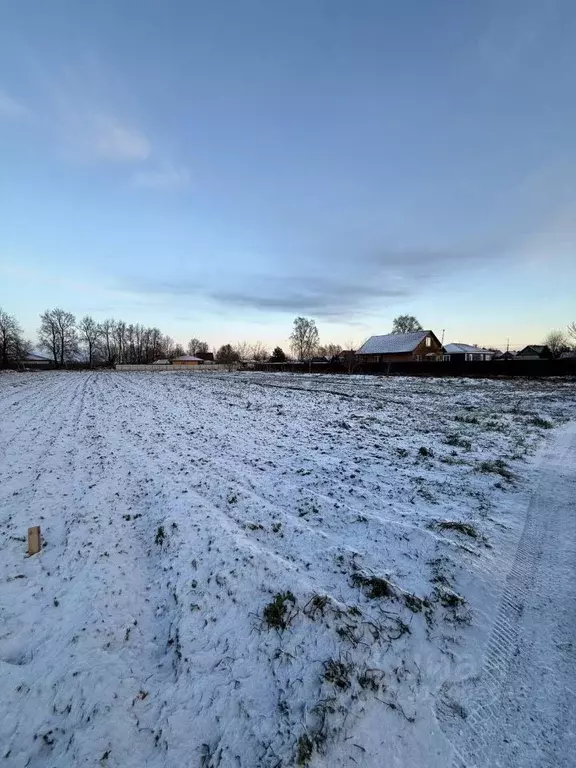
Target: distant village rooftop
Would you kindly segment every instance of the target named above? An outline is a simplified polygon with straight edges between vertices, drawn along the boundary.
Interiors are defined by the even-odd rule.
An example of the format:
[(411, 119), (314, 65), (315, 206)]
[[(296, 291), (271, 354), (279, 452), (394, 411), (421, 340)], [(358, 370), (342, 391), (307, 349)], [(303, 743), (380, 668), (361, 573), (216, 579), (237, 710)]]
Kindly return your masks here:
[(391, 334), (371, 336), (358, 350), (356, 354), (360, 355), (385, 354), (395, 354), (412, 352), (432, 331), (421, 330), (416, 332), (401, 334)]
[(480, 354), (493, 356), (493, 351), (464, 343), (451, 343), (445, 345), (444, 348), (447, 354)]

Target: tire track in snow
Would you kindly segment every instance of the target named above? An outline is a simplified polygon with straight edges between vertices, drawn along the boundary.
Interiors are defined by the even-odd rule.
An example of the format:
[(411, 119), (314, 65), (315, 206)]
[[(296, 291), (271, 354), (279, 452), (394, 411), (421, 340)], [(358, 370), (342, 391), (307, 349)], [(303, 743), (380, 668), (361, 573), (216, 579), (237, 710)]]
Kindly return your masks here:
[[(439, 721), (455, 748), (452, 768), (495, 768), (502, 765), (526, 768), (558, 768), (571, 765), (574, 743), (569, 748), (560, 746), (569, 721), (576, 716), (574, 693), (576, 678), (573, 665), (568, 680), (553, 667), (561, 665), (555, 646), (555, 636), (569, 642), (575, 631), (576, 583), (574, 568), (576, 557), (576, 515), (571, 503), (576, 496), (576, 425), (572, 425), (548, 450), (540, 468), (541, 481), (533, 496), (527, 513), (525, 525), (500, 601), (500, 605), (484, 655), (481, 676), (468, 682), (445, 685), (438, 709)], [(532, 698), (538, 699), (539, 691), (533, 688), (528, 669), (546, 665), (554, 681), (548, 690), (549, 701), (539, 701), (536, 707), (537, 717), (529, 711)], [(564, 590), (568, 607), (558, 623), (545, 611), (535, 611), (534, 607), (540, 602), (548, 604), (556, 589)], [(538, 616), (536, 629), (529, 624), (531, 612)], [(458, 712), (467, 713), (464, 721)], [(556, 471), (564, 466), (564, 473)]]

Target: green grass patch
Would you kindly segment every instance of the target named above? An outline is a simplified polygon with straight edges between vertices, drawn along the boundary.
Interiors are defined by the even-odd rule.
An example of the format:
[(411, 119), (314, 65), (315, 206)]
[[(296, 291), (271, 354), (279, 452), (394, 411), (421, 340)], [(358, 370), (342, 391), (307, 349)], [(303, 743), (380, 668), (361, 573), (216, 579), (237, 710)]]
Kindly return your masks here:
[(357, 587), (361, 587), (365, 589), (369, 598), (373, 599), (388, 598), (395, 597), (395, 591), (388, 580), (377, 577), (369, 577), (359, 573), (354, 573), (352, 576), (352, 584)]
[(288, 591), (287, 592), (277, 593), (274, 597), (273, 601), (265, 607), (263, 617), (265, 622), (269, 629), (283, 630), (287, 628), (296, 614), (295, 611), (296, 599), (292, 592)]
[(478, 538), (478, 530), (471, 524), (459, 521), (440, 521), (435, 525), (442, 530), (453, 530), (473, 538)]
[(480, 464), (479, 470), (484, 473), (490, 473), (499, 475), (508, 480), (513, 480), (513, 474), (506, 462), (501, 459), (497, 459), (492, 461), (485, 461)]
[(532, 425), (542, 429), (552, 429), (555, 425), (550, 421), (545, 419), (538, 416), (532, 419), (531, 423)]

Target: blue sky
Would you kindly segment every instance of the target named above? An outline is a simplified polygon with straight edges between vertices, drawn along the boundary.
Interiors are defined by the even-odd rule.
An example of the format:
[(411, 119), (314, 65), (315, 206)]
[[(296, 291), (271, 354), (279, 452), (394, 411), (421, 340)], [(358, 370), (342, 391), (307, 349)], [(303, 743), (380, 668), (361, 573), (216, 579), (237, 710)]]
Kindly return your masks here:
[(302, 314), (316, 318), (322, 340), (358, 344), (369, 334), (388, 332), (395, 314), (410, 312), (447, 340), (518, 346), (539, 341), (548, 331), (576, 319), (576, 103), (576, 5), (572, 2), (499, 2), (348, 0), (123, 1), (22, 1), (2, 4), (0, 27), (0, 306), (18, 316), (33, 337), (41, 310), (58, 305), (73, 312), (156, 325), (183, 343), (194, 334), (214, 345), (244, 339), (286, 345), (293, 317)]

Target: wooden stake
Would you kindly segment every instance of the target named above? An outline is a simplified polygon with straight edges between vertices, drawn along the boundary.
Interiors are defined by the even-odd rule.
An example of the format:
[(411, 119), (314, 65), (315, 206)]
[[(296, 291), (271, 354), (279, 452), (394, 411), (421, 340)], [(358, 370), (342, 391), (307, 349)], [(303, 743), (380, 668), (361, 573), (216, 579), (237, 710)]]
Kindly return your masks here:
[(28, 529), (28, 555), (30, 556), (36, 554), (41, 551), (42, 547), (41, 540), (41, 533), (40, 526), (35, 526)]

